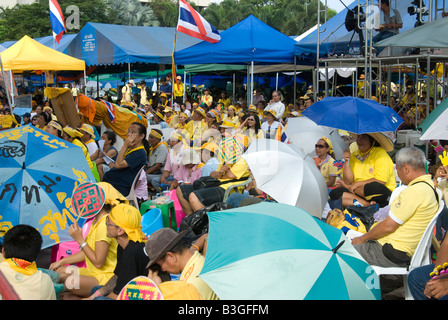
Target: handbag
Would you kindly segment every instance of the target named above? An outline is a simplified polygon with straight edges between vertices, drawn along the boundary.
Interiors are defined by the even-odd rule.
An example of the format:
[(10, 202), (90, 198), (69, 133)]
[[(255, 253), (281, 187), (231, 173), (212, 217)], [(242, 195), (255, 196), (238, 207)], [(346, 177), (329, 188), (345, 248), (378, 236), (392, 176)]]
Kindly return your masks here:
[(375, 204), (367, 207), (360, 207), (353, 205), (347, 206), (346, 209), (348, 211), (352, 214), (359, 218), (364, 225), (367, 230), (369, 230), (374, 223), (375, 221), (374, 214), (379, 210), (378, 205), (379, 204)]
[(399, 265), (403, 265), (404, 264), (408, 266), (409, 265), (411, 261), (411, 257), (408, 256), (407, 253), (396, 249), (389, 243), (385, 243), (382, 247), (382, 252), (386, 258), (395, 263)]
[(217, 187), (221, 185), (221, 184), (225, 184), (233, 182), (244, 181), (242, 180), (247, 180), (247, 177), (242, 178), (238, 179), (226, 180), (221, 181), (217, 179), (210, 176), (203, 176), (205, 177), (201, 177), (194, 181), (192, 185), (193, 185), (194, 190), (197, 190), (207, 188)]

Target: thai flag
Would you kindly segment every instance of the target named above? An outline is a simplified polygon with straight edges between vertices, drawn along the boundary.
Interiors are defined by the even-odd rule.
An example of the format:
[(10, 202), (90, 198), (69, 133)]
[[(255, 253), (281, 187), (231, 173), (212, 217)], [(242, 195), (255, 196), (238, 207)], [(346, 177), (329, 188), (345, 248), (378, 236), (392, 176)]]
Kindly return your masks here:
[(57, 1), (58, 0), (49, 0), (50, 18), (50, 20), (52, 28), (53, 36), (57, 43), (59, 44), (60, 41), (64, 32), (66, 33), (67, 31), (65, 26), (64, 17), (61, 9)]
[(114, 123), (116, 118), (115, 111), (115, 105), (107, 101), (103, 100), (100, 101), (103, 102), (105, 104), (108, 111), (111, 122), (113, 122)]
[(288, 144), (290, 143), (288, 138), (285, 132), (285, 128), (284, 126), (280, 124), (275, 134), (275, 140), (277, 140)]
[(181, 32), (196, 38), (213, 43), (220, 41), (221, 37), (216, 29), (209, 23), (185, 0), (180, 0), (179, 5), (179, 16), (178, 20), (177, 31)]

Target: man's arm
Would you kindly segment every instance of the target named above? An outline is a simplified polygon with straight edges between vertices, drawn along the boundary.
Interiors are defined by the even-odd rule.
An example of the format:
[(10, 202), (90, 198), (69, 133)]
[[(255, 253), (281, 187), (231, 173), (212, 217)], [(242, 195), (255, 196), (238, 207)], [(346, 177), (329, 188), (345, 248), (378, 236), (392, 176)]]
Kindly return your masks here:
[(400, 225), (396, 222), (389, 216), (387, 218), (379, 223), (368, 232), (363, 235), (359, 237), (357, 237), (352, 240), (352, 244), (355, 245), (364, 243), (369, 240), (377, 240), (386, 236), (392, 233), (397, 230)]
[(117, 281), (118, 276), (114, 274), (104, 286), (99, 289), (89, 297), (88, 296), (87, 300), (92, 300), (97, 297), (102, 296), (106, 296), (112, 299), (116, 299), (117, 295), (113, 293), (113, 289), (115, 288)]

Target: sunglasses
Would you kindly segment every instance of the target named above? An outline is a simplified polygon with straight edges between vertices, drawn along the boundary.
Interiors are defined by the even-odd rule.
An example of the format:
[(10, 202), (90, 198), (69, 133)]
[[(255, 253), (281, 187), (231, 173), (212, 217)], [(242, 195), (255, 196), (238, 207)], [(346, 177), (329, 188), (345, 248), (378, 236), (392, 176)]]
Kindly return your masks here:
[(316, 143), (315, 148), (322, 149), (320, 148), (325, 148), (325, 146), (323, 145), (317, 144)]

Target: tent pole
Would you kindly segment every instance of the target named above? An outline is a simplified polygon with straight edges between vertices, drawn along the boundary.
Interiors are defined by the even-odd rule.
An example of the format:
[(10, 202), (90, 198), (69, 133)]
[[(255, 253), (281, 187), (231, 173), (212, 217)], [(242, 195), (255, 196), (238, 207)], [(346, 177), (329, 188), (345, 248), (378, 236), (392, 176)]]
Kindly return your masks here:
[(254, 78), (254, 63), (255, 62), (251, 61), (251, 82), (250, 89), (251, 87), (250, 96), (250, 105), (254, 104), (253, 103), (253, 101), (254, 81), (253, 76)]
[(235, 84), (236, 78), (235, 80), (236, 76), (235, 78), (235, 73), (233, 73), (233, 88), (232, 97), (234, 101), (236, 101), (235, 98)]
[(131, 80), (131, 76), (130, 63), (128, 63), (128, 80)]
[(186, 86), (186, 78), (187, 74), (184, 68), (184, 81), (183, 96), (183, 103), (185, 103)]
[(296, 65), (296, 57), (294, 54), (294, 85), (293, 102), (294, 107), (295, 109), (296, 99), (296, 74), (297, 70)]
[(279, 76), (277, 71), (276, 76), (276, 91), (278, 91), (278, 82)]
[(86, 88), (87, 81), (86, 78), (86, 71), (84, 68), (84, 87)]

